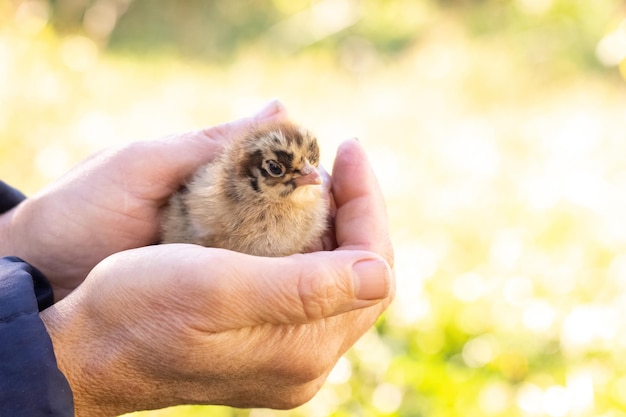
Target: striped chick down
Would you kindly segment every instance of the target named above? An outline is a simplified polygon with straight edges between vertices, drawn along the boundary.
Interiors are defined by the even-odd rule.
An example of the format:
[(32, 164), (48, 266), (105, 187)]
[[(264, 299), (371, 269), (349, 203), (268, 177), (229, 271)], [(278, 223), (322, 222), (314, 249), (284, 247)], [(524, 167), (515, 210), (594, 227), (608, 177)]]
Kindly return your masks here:
[(317, 139), (308, 131), (290, 122), (286, 121), (256, 126), (233, 140), (224, 150), (216, 160), (199, 168), (190, 181), (170, 198), (162, 225), (162, 243), (192, 243), (210, 247), (218, 247), (260, 256), (284, 256), (305, 251), (316, 246), (327, 227), (329, 205), (322, 186), (322, 177), (318, 169), (320, 153)]

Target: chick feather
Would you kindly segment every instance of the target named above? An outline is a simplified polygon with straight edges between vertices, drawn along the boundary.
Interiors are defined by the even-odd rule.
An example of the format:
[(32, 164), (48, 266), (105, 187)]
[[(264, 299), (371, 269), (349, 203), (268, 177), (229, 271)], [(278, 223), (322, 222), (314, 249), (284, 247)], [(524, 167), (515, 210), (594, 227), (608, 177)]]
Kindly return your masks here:
[(285, 121), (255, 126), (230, 142), (216, 160), (199, 168), (188, 183), (170, 198), (162, 225), (162, 243), (183, 242), (228, 249), (259, 256), (284, 256), (305, 251), (317, 243), (326, 229), (329, 206), (328, 200), (323, 192), (322, 179), (318, 170), (320, 154), (316, 137), (308, 131), (291, 122)]

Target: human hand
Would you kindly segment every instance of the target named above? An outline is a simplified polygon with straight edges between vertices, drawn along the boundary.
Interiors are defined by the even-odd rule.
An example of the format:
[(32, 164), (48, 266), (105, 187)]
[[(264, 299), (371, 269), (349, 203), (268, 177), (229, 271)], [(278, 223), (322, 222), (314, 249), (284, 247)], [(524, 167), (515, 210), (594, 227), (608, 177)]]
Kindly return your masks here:
[(170, 195), (201, 165), (212, 160), (231, 137), (252, 124), (286, 117), (286, 111), (279, 101), (273, 101), (254, 116), (210, 128), (168, 137), (158, 140), (133, 143), (120, 148), (103, 151), (82, 162), (58, 181), (22, 203), (12, 211), (3, 216), (6, 232), (0, 244), (0, 254), (18, 256), (40, 269), (51, 282), (56, 300), (61, 299), (78, 286), (97, 263), (111, 254), (124, 250), (148, 245), (157, 242), (162, 210)]
[(118, 253), (98, 264), (81, 286), (67, 298), (40, 314), (51, 336), (60, 367), (67, 377), (73, 390), (77, 417), (88, 415), (115, 415), (135, 410), (159, 408), (179, 404), (222, 404), (239, 407), (291, 408), (305, 402), (315, 394), (340, 356), (372, 325), (391, 300), (394, 292), (393, 257), (381, 193), (361, 147), (353, 140), (340, 147), (333, 172), (333, 192), (337, 205), (335, 236), (339, 246), (336, 250), (276, 258), (255, 257), (234, 252), (183, 244), (151, 246)]

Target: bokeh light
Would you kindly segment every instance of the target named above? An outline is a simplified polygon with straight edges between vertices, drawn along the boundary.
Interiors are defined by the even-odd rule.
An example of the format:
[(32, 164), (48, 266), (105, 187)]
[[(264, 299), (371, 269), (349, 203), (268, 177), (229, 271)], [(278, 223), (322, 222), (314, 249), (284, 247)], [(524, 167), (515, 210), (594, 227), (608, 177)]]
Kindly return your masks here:
[(319, 134), (323, 165), (330, 171), (337, 146), (345, 139), (356, 136), (366, 148), (385, 195), (396, 254), (397, 295), (385, 316), (339, 360), (317, 397), (292, 411), (190, 406), (138, 413), (134, 416), (323, 417), (373, 416), (626, 417), (626, 272), (626, 132), (623, 125), (626, 118), (626, 10), (620, 0), (438, 0), (381, 2), (374, 0), (293, 0), (231, 1), (98, 0), (89, 2), (0, 0), (0, 178), (31, 194), (92, 153), (108, 147), (211, 125), (250, 114), (272, 97), (283, 99), (294, 119)]

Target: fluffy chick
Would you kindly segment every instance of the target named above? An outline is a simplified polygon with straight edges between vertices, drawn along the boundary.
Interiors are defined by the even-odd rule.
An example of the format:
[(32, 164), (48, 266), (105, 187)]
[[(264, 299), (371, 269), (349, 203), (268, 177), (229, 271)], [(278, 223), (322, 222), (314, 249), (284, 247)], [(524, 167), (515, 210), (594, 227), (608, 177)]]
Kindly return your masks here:
[(282, 256), (302, 252), (314, 246), (327, 227), (328, 201), (323, 192), (322, 179), (318, 170), (319, 158), (319, 148), (316, 138), (309, 132), (290, 122), (282, 122), (257, 126), (234, 140), (215, 161), (200, 168), (186, 186), (171, 197), (166, 211), (162, 229), (162, 243), (184, 242), (228, 249), (259, 256)]

